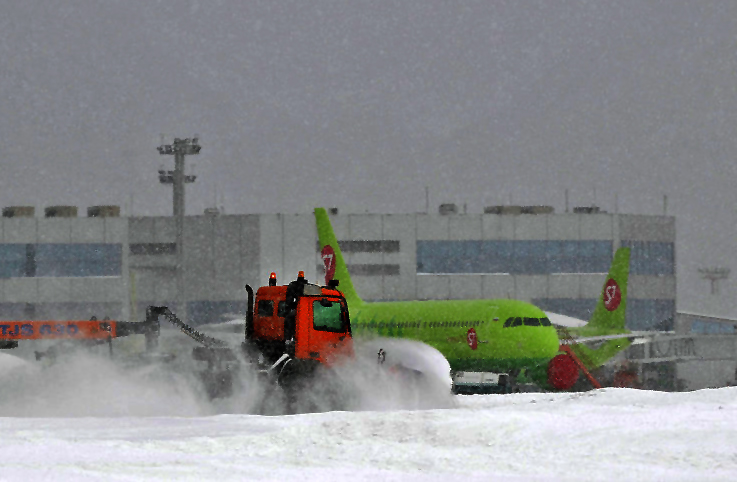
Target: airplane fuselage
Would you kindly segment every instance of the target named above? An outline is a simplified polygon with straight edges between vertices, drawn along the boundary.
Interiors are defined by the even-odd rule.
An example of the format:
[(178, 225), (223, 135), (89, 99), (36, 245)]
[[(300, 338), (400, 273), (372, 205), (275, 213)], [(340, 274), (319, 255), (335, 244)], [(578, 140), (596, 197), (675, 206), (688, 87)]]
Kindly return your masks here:
[(558, 352), (559, 342), (556, 331), (549, 323), (544, 312), (532, 305), (521, 300), (495, 300), (418, 301), (365, 303), (349, 307), (352, 327), (356, 337), (375, 336), (413, 339), (434, 347), (446, 357), (453, 371), (507, 372), (511, 370), (546, 364)]

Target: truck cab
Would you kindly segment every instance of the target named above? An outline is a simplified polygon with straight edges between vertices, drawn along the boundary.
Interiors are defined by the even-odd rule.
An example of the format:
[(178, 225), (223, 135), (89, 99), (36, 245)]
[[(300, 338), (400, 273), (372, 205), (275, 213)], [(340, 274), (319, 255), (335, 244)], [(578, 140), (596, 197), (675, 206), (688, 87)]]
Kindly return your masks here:
[(273, 272), (268, 285), (261, 287), (257, 290), (254, 304), (249, 302), (249, 314), (246, 321), (246, 340), (256, 347), (267, 363), (274, 363), (285, 353), (295, 360), (320, 364), (329, 367), (344, 357), (354, 356), (350, 322), (346, 300), (335, 284), (324, 286), (308, 283), (301, 271), (299, 277), (288, 285), (276, 286), (276, 278)]

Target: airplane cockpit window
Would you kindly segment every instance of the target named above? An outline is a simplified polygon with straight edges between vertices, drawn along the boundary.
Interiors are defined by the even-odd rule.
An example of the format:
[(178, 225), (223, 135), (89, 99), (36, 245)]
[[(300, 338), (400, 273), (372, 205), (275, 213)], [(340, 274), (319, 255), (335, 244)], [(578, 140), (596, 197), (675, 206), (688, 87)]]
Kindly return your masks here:
[(514, 320), (514, 318), (509, 318), (504, 322), (503, 326), (504, 328), (508, 328), (511, 327)]
[(515, 317), (513, 323), (512, 322), (512, 327), (522, 326), (523, 324), (523, 319), (520, 317)]
[(523, 321), (524, 325), (529, 326), (540, 326), (540, 320), (536, 318), (524, 318)]
[(551, 324), (550, 320), (546, 317), (545, 318), (541, 318), (540, 321), (542, 326), (551, 326)]

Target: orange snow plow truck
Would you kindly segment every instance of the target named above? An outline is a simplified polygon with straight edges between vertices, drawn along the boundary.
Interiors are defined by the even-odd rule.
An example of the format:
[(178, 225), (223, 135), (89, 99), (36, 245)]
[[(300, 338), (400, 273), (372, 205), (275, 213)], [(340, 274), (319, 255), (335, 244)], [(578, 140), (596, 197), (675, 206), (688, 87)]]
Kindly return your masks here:
[(288, 285), (276, 286), (276, 275), (272, 273), (268, 286), (260, 287), (256, 294), (255, 305), (252, 301), (252, 290), (248, 285), (249, 305), (246, 321), (246, 349), (249, 342), (270, 362), (274, 363), (286, 356), (293, 360), (312, 365), (319, 364), (330, 366), (338, 359), (353, 356), (353, 349), (351, 329), (346, 301), (341, 292), (337, 290), (337, 282), (331, 282), (327, 288), (306, 282), (302, 271), (296, 280)]
[(289, 410), (293, 410), (305, 390), (312, 388), (313, 381), (341, 361), (354, 356), (351, 328), (346, 300), (337, 287), (337, 281), (331, 281), (326, 287), (308, 283), (301, 270), (297, 279), (287, 285), (277, 286), (275, 273), (271, 274), (268, 286), (259, 287), (254, 297), (253, 289), (247, 285), (248, 305), (246, 314), (244, 340), (239, 349), (234, 349), (222, 340), (203, 334), (181, 321), (166, 307), (148, 307), (147, 321), (163, 316), (202, 346), (193, 348), (193, 359), (207, 362), (207, 367), (200, 376), (210, 397), (221, 398), (232, 394), (238, 372), (242, 366), (255, 370), (262, 378), (280, 385), (287, 399)]

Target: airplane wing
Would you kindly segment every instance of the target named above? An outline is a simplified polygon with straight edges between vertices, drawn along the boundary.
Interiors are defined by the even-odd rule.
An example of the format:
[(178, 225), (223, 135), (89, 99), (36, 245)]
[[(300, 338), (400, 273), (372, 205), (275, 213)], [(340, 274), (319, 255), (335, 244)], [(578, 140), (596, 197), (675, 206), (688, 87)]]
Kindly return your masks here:
[(561, 344), (581, 343), (592, 343), (609, 340), (627, 338), (633, 340), (632, 344), (639, 344), (646, 343), (648, 339), (654, 336), (653, 332), (631, 332), (629, 333), (625, 333), (608, 335), (584, 337), (573, 338), (570, 340), (561, 339)]
[(546, 312), (546, 315), (553, 325), (562, 327), (571, 328), (580, 327), (585, 326), (588, 322), (584, 320), (560, 314), (550, 312)]

